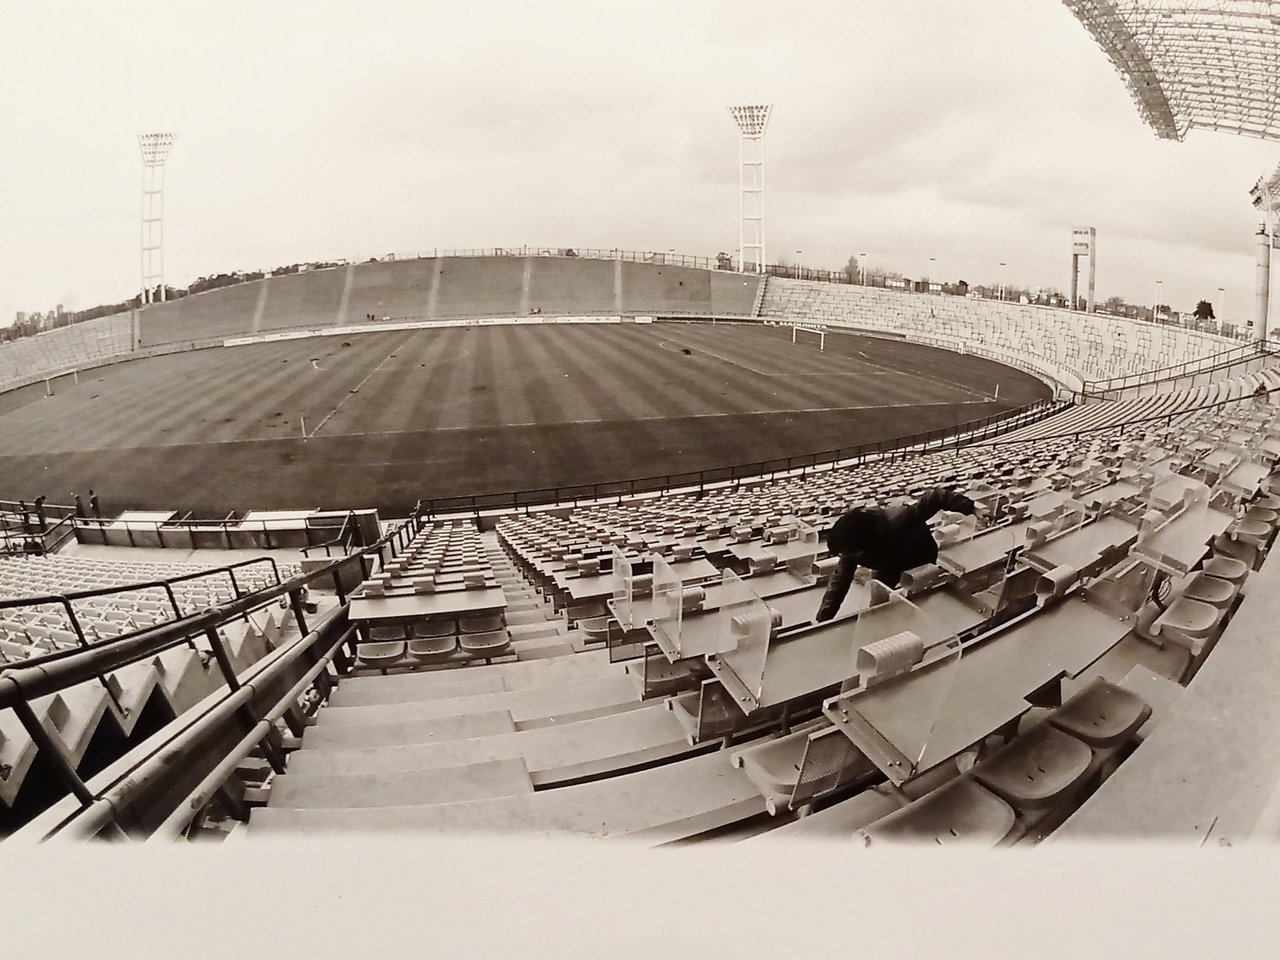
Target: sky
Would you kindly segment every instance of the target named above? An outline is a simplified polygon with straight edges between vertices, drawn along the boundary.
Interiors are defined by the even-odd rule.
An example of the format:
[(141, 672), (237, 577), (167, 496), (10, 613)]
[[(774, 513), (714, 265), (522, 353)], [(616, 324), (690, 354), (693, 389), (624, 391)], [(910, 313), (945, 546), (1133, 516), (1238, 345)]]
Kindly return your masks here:
[(1009, 284), (1069, 289), (1072, 226), (1094, 226), (1098, 233), (1097, 302), (1113, 295), (1148, 304), (1156, 291), (1177, 310), (1210, 298), (1221, 317), (1245, 319), (1252, 307), (1256, 218), (1247, 189), (1280, 159), (1277, 144), (1194, 130), (1182, 144), (1156, 139), (1103, 54), (1060, 0), (771, 0), (490, 0), (206, 2), (124, 0), (39, 4), (0, 1), (0, 324), (20, 310), (75, 309), (128, 298), (140, 287), (141, 132), (174, 131), (177, 140), (165, 171), (165, 281), (180, 287), (199, 276), (309, 261), (468, 247), (568, 246), (656, 250), (706, 256), (737, 249), (738, 134), (726, 108), (736, 103), (771, 103), (765, 201), (768, 260), (840, 269), (852, 253), (908, 275), (994, 284), (1004, 260)]

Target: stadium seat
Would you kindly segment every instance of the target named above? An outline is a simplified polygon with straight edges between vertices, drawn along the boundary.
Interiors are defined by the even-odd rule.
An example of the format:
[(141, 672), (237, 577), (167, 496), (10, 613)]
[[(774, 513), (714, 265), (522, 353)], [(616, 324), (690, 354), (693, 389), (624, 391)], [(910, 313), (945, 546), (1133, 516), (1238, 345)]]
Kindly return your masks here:
[(1102, 678), (1097, 678), (1050, 715), (1047, 721), (1060, 730), (1096, 748), (1108, 748), (1129, 739), (1142, 725), (1151, 714), (1151, 707), (1134, 694)]

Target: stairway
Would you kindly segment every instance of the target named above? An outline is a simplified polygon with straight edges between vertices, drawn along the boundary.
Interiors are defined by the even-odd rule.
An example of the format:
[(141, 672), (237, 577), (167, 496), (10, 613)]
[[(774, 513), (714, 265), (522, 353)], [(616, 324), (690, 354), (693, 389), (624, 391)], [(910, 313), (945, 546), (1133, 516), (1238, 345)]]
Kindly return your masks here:
[[(582, 649), (580, 631), (570, 630), (565, 622), (525, 579), (502, 550), (494, 531), (481, 532), (481, 539), (486, 556), (507, 599), (505, 617), (513, 648), (521, 661), (567, 655)], [(575, 637), (580, 641), (576, 645), (573, 641)]]

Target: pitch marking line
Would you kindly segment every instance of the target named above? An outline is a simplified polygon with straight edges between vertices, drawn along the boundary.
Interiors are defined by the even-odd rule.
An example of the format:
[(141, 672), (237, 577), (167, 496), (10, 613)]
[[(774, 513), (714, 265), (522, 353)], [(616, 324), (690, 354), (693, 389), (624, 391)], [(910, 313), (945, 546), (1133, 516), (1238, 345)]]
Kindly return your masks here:
[(309, 435), (304, 432), (304, 439), (313, 438), (320, 431), (347, 401), (361, 389), (385, 364), (411, 341), (419, 333), (415, 329), (413, 333), (388, 353), (386, 357), (363, 378), (355, 388), (349, 391), (312, 431)]

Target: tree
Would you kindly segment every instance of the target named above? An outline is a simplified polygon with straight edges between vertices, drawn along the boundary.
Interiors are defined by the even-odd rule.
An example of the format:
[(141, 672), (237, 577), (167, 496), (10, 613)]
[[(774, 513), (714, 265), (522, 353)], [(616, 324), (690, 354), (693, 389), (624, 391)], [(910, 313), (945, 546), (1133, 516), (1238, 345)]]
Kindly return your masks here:
[(1195, 308), (1194, 315), (1197, 320), (1214, 320), (1215, 316), (1211, 302), (1204, 300), (1200, 300)]

